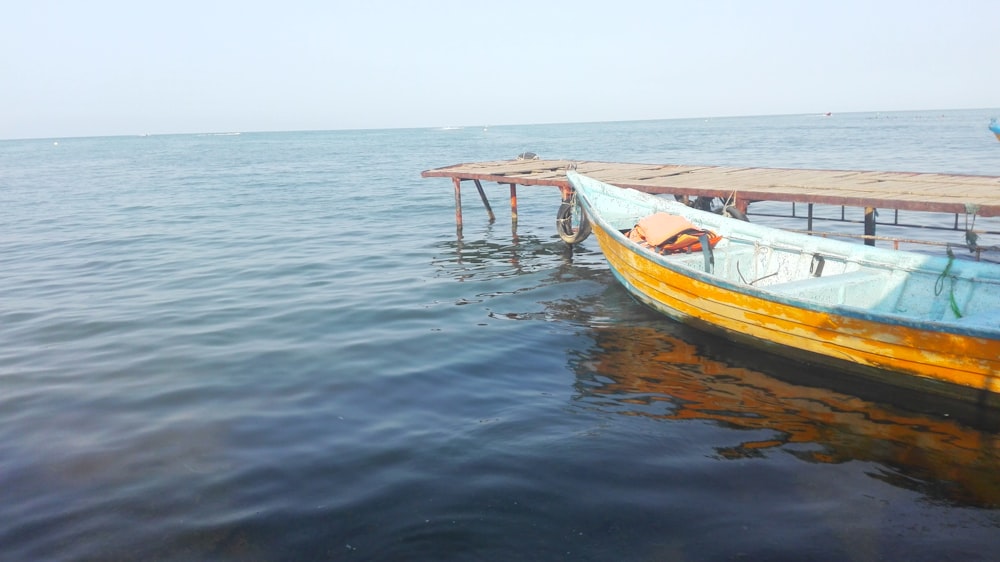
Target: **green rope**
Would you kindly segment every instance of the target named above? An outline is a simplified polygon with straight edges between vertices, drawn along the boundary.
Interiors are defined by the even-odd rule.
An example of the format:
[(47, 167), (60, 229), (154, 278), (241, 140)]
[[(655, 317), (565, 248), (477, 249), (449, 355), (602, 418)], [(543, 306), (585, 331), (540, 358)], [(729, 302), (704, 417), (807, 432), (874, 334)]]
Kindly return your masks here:
[(955, 279), (952, 278), (951, 288), (949, 301), (952, 310), (956, 317), (957, 318), (962, 318), (963, 316), (959, 307), (955, 299), (954, 288), (955, 283)]
[[(955, 257), (950, 247), (947, 247), (948, 262), (945, 268), (939, 276), (935, 284), (935, 296), (939, 296), (944, 288), (944, 281), (948, 276), (953, 264)], [(958, 319), (964, 316), (963, 315), (955, 299), (955, 294), (954, 290), (956, 278), (952, 277), (949, 298), (949, 303), (952, 311)]]

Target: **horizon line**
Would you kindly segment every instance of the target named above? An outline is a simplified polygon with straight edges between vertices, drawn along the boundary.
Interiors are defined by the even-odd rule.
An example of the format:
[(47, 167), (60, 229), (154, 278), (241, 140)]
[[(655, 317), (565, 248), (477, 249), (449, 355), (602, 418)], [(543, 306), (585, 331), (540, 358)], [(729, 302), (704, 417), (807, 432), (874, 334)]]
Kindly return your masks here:
[(30, 141), (130, 137), (171, 136), (201, 135), (212, 136), (233, 136), (247, 134), (346, 132), (404, 130), (437, 129), (457, 129), (474, 128), (573, 125), (663, 121), (751, 118), (760, 117), (787, 117), (812, 115), (823, 116), (914, 112), (993, 111), (1000, 111), (1000, 108), (980, 107), (982, 108), (951, 108), (872, 110), (833, 112), (828, 111), (801, 113), (772, 113), (737, 115), (726, 115), (632, 119), (620, 119), (585, 121), (554, 121), (550, 122), (448, 125), (428, 125), (397, 127), (356, 127), (305, 129), (276, 129), (216, 131), (187, 131), (152, 133), (122, 133), (116, 134), (21, 137), (0, 138), (0, 141)]

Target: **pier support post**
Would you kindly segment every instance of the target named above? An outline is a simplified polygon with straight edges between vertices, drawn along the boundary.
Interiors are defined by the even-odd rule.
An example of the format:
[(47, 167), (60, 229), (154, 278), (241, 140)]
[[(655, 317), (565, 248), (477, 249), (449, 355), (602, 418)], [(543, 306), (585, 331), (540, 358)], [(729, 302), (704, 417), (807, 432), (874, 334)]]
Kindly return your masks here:
[(462, 215), (461, 192), (461, 180), (457, 177), (453, 177), (456, 214), (456, 225), (458, 229), (462, 229)]
[(865, 207), (864, 218), (864, 233), (866, 237), (864, 243), (870, 246), (875, 246), (875, 241), (874, 237), (876, 233), (876, 223), (875, 219), (876, 209), (873, 207)]
[(510, 194), (511, 215), (512, 219), (512, 226), (515, 228), (518, 220), (517, 207), (517, 199), (516, 184), (512, 183), (509, 184)]
[(488, 214), (489, 222), (491, 223), (495, 222), (495, 216), (489, 203), (481, 183), (479, 179), (475, 179), (474, 182), (476, 186), (482, 201), (486, 210)]

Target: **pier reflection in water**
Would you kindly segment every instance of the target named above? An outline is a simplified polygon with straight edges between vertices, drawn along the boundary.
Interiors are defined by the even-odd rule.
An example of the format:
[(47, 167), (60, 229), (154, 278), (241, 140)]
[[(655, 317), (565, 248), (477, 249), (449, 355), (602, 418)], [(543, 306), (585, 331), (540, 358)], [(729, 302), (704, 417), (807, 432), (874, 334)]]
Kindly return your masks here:
[[(733, 349), (721, 340), (710, 339), (683, 326), (667, 322), (656, 326), (595, 326), (596, 348), (574, 361), (579, 398), (593, 407), (628, 415), (647, 416), (669, 420), (708, 420), (736, 429), (755, 430), (752, 437), (732, 447), (716, 449), (719, 459), (748, 458), (778, 449), (812, 463), (873, 462), (883, 467), (869, 476), (921, 493), (932, 499), (965, 506), (1000, 508), (1000, 435), (997, 431), (996, 413), (961, 404), (941, 402), (894, 389), (875, 388), (857, 380), (839, 380), (840, 385), (860, 394), (844, 394), (826, 384), (840, 375), (836, 373), (805, 372), (809, 368), (775, 359), (749, 357), (746, 349)], [(744, 365), (744, 359), (771, 372), (787, 374), (786, 381)], [(915, 411), (908, 408), (935, 407), (949, 410), (938, 414)]]

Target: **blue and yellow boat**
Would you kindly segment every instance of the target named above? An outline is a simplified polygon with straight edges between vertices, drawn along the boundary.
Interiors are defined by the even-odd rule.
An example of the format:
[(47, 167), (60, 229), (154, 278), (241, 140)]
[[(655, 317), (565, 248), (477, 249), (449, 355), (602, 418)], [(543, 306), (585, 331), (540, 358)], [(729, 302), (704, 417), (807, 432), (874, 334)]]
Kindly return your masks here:
[[(614, 275), (636, 299), (675, 320), (776, 353), (891, 382), (1000, 407), (1000, 265), (886, 249), (785, 231), (693, 209), (677, 202), (630, 189), (620, 188), (568, 171), (568, 178)], [(675, 236), (659, 233), (654, 241), (645, 235), (665, 225), (677, 231)], [(657, 225), (649, 225), (647, 217), (673, 217)]]

